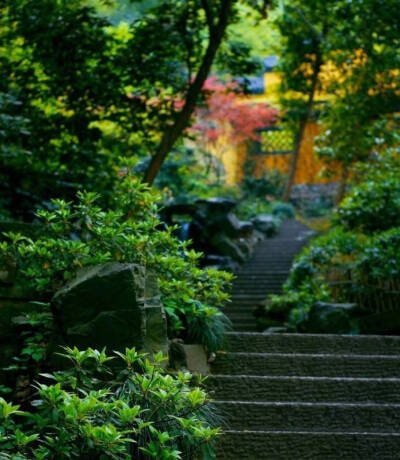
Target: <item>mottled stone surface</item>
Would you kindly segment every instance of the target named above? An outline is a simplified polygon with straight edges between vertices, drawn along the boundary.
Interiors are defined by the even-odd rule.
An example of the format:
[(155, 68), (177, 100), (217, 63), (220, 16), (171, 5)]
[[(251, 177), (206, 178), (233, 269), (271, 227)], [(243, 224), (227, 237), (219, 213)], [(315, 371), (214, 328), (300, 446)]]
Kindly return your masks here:
[(156, 279), (152, 273), (147, 273), (143, 267), (133, 264), (109, 263), (89, 268), (81, 272), (54, 296), (52, 304), (54, 313), (63, 339), (68, 345), (83, 348), (89, 347), (101, 349), (106, 346), (108, 350), (122, 350), (126, 347), (135, 347), (149, 352), (162, 351), (167, 354), (168, 348), (165, 313), (161, 303)]
[(251, 333), (229, 333), (228, 336), (230, 351), (245, 351), (279, 353), (318, 353), (333, 354), (337, 353), (342, 354), (371, 355), (375, 354), (380, 355), (396, 355), (400, 356), (400, 336), (358, 336), (342, 335), (320, 334), (273, 334)]
[(186, 358), (187, 369), (192, 372), (204, 375), (209, 373), (209, 366), (207, 360), (207, 356), (203, 346), (198, 344), (185, 344), (183, 346)]
[(364, 377), (400, 377), (400, 358), (395, 356), (361, 355), (295, 354), (251, 353), (219, 353), (212, 369), (213, 374), (252, 375), (291, 376)]
[(400, 435), (396, 434), (329, 433), (279, 432), (231, 432), (223, 435), (220, 439), (217, 452), (217, 459), (270, 460), (400, 460)]
[(400, 403), (400, 379), (364, 378), (320, 377), (253, 376), (247, 375), (239, 376), (223, 375), (221, 376), (210, 376), (207, 381), (209, 387), (213, 392), (213, 398), (221, 400), (256, 401), (327, 402), (349, 402)]
[(256, 402), (216, 401), (215, 404), (219, 413), (225, 418), (228, 428), (233, 429), (260, 430), (328, 431), (333, 432), (357, 431), (374, 432), (396, 432), (400, 426), (400, 404), (350, 403), (331, 403), (325, 402), (321, 403), (309, 402)]
[(253, 218), (252, 222), (255, 228), (260, 232), (264, 234), (269, 237), (273, 236), (277, 231), (278, 226), (277, 220), (274, 216), (265, 214), (260, 214)]

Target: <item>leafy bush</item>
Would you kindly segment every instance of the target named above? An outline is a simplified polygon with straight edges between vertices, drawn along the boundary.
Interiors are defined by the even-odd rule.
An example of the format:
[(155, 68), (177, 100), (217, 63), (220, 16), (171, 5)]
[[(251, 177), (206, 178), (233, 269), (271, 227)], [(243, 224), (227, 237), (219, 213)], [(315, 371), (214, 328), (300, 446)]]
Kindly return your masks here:
[(332, 230), (326, 234), (316, 238), (296, 257), (291, 269), (289, 280), (289, 287), (294, 288), (301, 286), (304, 282), (308, 282), (316, 276), (320, 276), (335, 268), (349, 266), (353, 263), (355, 254), (359, 251), (361, 243), (361, 237), (346, 231), (339, 227)]
[(152, 362), (134, 349), (126, 349), (125, 353), (116, 352), (111, 356), (102, 351), (89, 349), (82, 351), (66, 348), (62, 356), (69, 360), (68, 369), (42, 376), (55, 382), (51, 384), (38, 383), (36, 398), (32, 403), (33, 408), (26, 412), (0, 398), (0, 450), (2, 459), (69, 459), (73, 458), (88, 459), (158, 459), (173, 460), (177, 459), (212, 458), (213, 451), (210, 443), (219, 434), (219, 429), (211, 427), (205, 420), (205, 415), (209, 419), (211, 414), (207, 394), (199, 386), (193, 387), (189, 386), (192, 376), (188, 373), (182, 373), (172, 376), (165, 373), (161, 365), (163, 358), (160, 354), (154, 356)]
[(393, 279), (400, 279), (400, 228), (395, 228), (379, 234), (369, 239), (364, 247), (362, 252), (357, 259), (355, 266), (355, 272), (360, 281), (366, 277), (373, 281), (378, 282), (383, 280), (387, 282)]
[(284, 293), (281, 295), (270, 295), (268, 303), (262, 313), (260, 323), (264, 328), (282, 326), (288, 328), (288, 330), (301, 332), (306, 330), (309, 314), (314, 304), (318, 301), (329, 300), (329, 291), (326, 285), (322, 283), (310, 285), (309, 283), (303, 283), (299, 290), (292, 290), (289, 284), (284, 286)]
[(196, 264), (201, 255), (187, 248), (187, 243), (181, 242), (173, 236), (174, 228), (164, 228), (157, 216), (159, 194), (149, 189), (131, 174), (127, 174), (119, 182), (113, 194), (114, 207), (108, 210), (101, 209), (96, 203), (99, 196), (93, 192), (79, 193), (77, 203), (73, 204), (60, 200), (52, 200), (53, 211), (39, 211), (37, 215), (43, 223), (43, 230), (37, 238), (29, 238), (20, 234), (7, 233), (9, 241), (0, 243), (0, 250), (3, 258), (14, 257), (18, 263), (20, 281), (49, 298), (81, 268), (111, 261), (135, 263), (142, 264), (157, 274), (162, 297), (169, 319), (170, 335), (175, 336), (179, 335), (188, 340), (198, 340), (211, 350), (220, 346), (227, 322), (220, 310), (228, 298), (224, 289), (232, 275), (216, 270), (198, 268)]
[(355, 230), (367, 233), (387, 230), (391, 228), (400, 226), (400, 158), (398, 154), (389, 152), (377, 161), (373, 162), (364, 168), (361, 172), (363, 179), (361, 183), (354, 187), (350, 193), (343, 201), (337, 210), (335, 219), (338, 224), (342, 225), (351, 230)]
[(285, 203), (277, 202), (272, 205), (272, 213), (279, 218), (284, 218), (288, 219), (296, 217), (295, 216), (295, 212), (294, 207), (289, 203)]
[(239, 218), (246, 220), (250, 219), (260, 214), (272, 214), (271, 202), (264, 198), (245, 198), (239, 202), (237, 207), (236, 212)]
[(254, 168), (257, 166), (252, 162), (248, 162), (245, 166), (245, 175), (241, 187), (245, 196), (250, 196), (265, 199), (266, 196), (277, 197), (281, 196), (285, 180), (285, 176), (276, 169), (271, 171), (264, 171), (263, 175), (260, 179), (254, 176)]

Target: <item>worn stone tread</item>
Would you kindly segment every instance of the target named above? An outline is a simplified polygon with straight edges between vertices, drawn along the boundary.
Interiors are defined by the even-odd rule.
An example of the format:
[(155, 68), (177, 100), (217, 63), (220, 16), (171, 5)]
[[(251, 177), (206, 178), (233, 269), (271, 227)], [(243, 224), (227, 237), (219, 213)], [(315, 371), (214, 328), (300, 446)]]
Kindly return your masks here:
[(220, 400), (262, 401), (323, 402), (349, 402), (400, 403), (400, 378), (355, 378), (333, 377), (305, 377), (271, 376), (231, 375), (217, 375), (208, 377), (207, 384), (211, 390), (213, 398)]
[(359, 355), (363, 354), (392, 355), (398, 355), (400, 359), (400, 336), (381, 336), (373, 335), (365, 336), (359, 335), (359, 336), (324, 334), (269, 334), (249, 332), (243, 332), (239, 334), (234, 332), (230, 332), (226, 335), (229, 341), (231, 351), (236, 351), (284, 353), (292, 352), (299, 353), (322, 353), (355, 354)]
[(309, 334), (267, 334), (252, 332), (256, 328), (255, 309), (264, 303), (269, 293), (279, 293), (288, 276), (292, 260), (307, 240), (309, 233), (302, 224), (292, 220), (284, 223), (277, 236), (263, 241), (252, 257), (238, 273), (232, 288), (233, 301), (226, 306), (226, 313), (231, 317), (234, 331), (228, 334), (227, 349), (218, 353), (207, 383), (217, 411), (225, 421), (224, 431), (217, 444), (217, 459), (242, 460), (335, 460), (339, 459), (358, 460), (400, 460), (400, 337), (327, 335)]
[(218, 445), (217, 460), (230, 459), (257, 460), (389, 460), (400, 460), (400, 434), (396, 433), (334, 432), (316, 432), (298, 431), (294, 432), (288, 431), (237, 431), (231, 430), (223, 434)]
[(377, 355), (312, 354), (284, 353), (247, 353), (241, 352), (229, 353), (218, 353), (212, 369), (214, 374), (231, 374), (303, 376), (320, 376), (365, 377), (400, 377), (400, 360), (397, 356)]
[(339, 431), (388, 432), (396, 432), (400, 425), (400, 404), (352, 403), (335, 403), (295, 402), (223, 401), (215, 401), (214, 403), (218, 411), (226, 420), (227, 425), (231, 429), (240, 429), (244, 426), (250, 430), (300, 430), (309, 431), (316, 430), (321, 432), (326, 431), (330, 432)]

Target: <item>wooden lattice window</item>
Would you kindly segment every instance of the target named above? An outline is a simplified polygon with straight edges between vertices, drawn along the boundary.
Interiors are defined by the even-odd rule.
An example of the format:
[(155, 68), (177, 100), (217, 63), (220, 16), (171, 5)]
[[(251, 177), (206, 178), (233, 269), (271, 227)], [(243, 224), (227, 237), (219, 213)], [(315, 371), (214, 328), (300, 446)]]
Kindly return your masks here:
[(260, 141), (252, 141), (249, 147), (249, 153), (262, 155), (291, 154), (293, 150), (293, 134), (289, 130), (282, 127), (267, 127), (259, 130), (260, 137)]
[(262, 153), (269, 154), (288, 154), (292, 153), (293, 149), (293, 136), (291, 132), (287, 129), (280, 127), (270, 127), (262, 130), (261, 135), (261, 145)]

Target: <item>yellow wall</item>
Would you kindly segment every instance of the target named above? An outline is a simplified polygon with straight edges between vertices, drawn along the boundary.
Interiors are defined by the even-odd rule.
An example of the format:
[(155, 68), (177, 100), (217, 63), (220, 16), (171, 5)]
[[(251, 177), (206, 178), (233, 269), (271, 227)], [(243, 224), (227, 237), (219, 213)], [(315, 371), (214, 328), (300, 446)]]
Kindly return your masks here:
[[(224, 145), (224, 154), (217, 152), (222, 149), (213, 147), (210, 149), (221, 161), (224, 166), (226, 173), (226, 180), (227, 184), (232, 185), (241, 181), (243, 177), (243, 167), (246, 159), (252, 159), (255, 163), (255, 175), (261, 178), (263, 171), (276, 169), (283, 173), (287, 173), (289, 168), (290, 158), (290, 154), (262, 154), (248, 156), (246, 145), (231, 146), (227, 147), (226, 142), (222, 139), (220, 144)], [(339, 172), (337, 176), (328, 178), (322, 177), (322, 173), (324, 169), (324, 163), (315, 155), (314, 144), (315, 138), (319, 133), (319, 125), (314, 121), (310, 121), (306, 127), (300, 150), (297, 170), (294, 179), (294, 184), (303, 184), (336, 182), (338, 180)], [(241, 103), (253, 102), (262, 103), (268, 103), (273, 106), (277, 106), (279, 101), (278, 89), (280, 81), (280, 75), (272, 72), (268, 72), (264, 74), (264, 86), (267, 90), (264, 94), (247, 97), (242, 99)], [(325, 99), (323, 94), (316, 94), (316, 101)]]
[[(314, 142), (315, 138), (319, 133), (319, 125), (314, 121), (308, 123), (305, 129), (304, 137), (300, 147), (298, 165), (294, 179), (294, 184), (319, 183), (327, 183), (333, 181), (333, 178), (328, 179), (321, 176), (325, 164), (315, 155), (314, 148)], [(288, 171), (290, 159), (290, 155), (266, 155), (262, 157), (264, 160), (260, 166), (260, 170), (269, 169), (277, 169), (283, 173), (287, 173)]]

